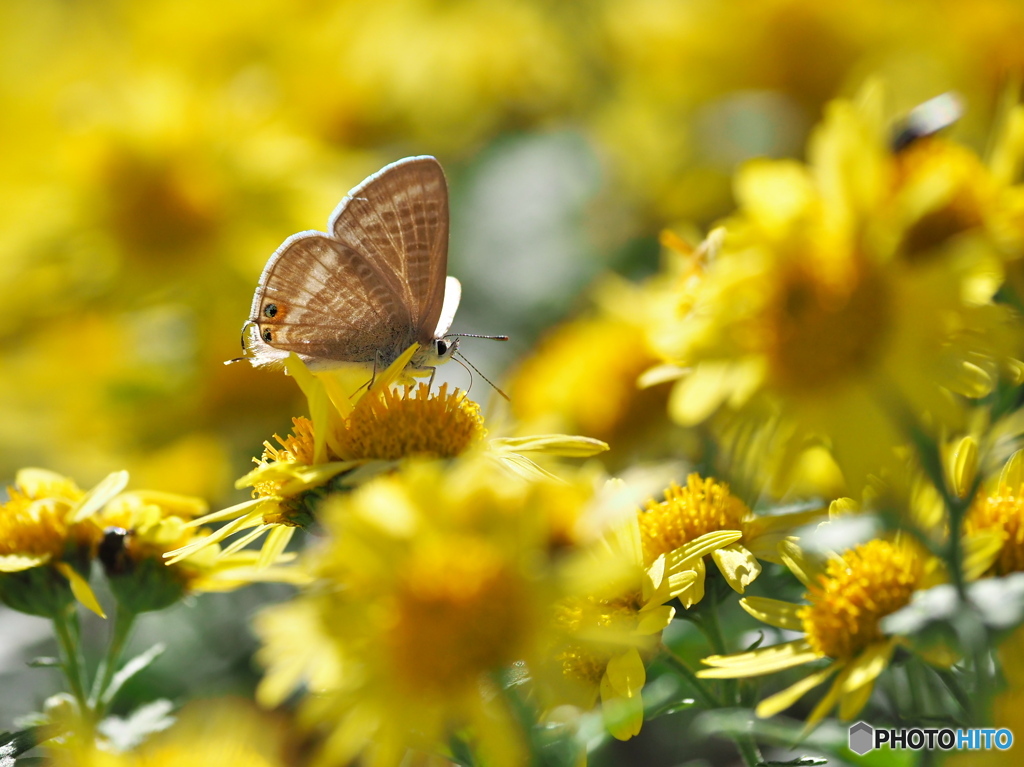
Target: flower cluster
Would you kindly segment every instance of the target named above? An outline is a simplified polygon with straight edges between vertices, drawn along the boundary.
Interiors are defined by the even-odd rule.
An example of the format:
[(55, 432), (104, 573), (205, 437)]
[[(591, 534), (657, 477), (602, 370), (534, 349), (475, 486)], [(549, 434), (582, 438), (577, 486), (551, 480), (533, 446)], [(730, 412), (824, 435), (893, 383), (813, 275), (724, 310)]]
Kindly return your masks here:
[[(0, 242), (10, 345), (0, 356), (0, 420), (15, 455), (46, 456), (81, 477), (122, 466), (88, 491), (50, 470), (19, 470), (0, 504), (0, 603), (52, 622), (57, 644), (66, 689), (0, 739), (0, 765), (44, 741), (56, 765), (252, 764), (579, 766), (606, 741), (658, 736), (646, 723), (670, 712), (693, 745), (692, 761), (725, 762), (711, 730), (748, 765), (796, 763), (792, 743), (846, 760), (826, 721), (980, 727), (1019, 720), (1024, 612), (1024, 109), (1001, 83), (1024, 67), (1017, 0), (985, 0), (980, 9), (951, 2), (816, 4), (806, 0), (608, 1), (562, 7), (533, 0), (205, 3), (194, 0), (58, 5), (55, 0), (13, 0), (0, 9), (5, 144), (18, 148), (0, 170)], [(464, 390), (411, 377), (415, 343), (385, 369), (313, 369), (291, 354), (276, 371), (218, 364), (236, 353), (235, 319), (258, 266), (283, 232), (303, 228), (336, 199), (338, 178), (355, 178), (401, 149), (448, 153), (455, 223), (479, 217), (489, 260), (451, 255), (483, 305), (514, 288), (509, 331), (527, 338), (605, 256), (624, 273), (595, 278), (579, 313), (545, 332), (509, 376), (510, 406), (487, 411)], [(252, 690), (264, 714), (233, 703), (186, 709), (173, 727), (167, 700), (130, 712), (122, 689), (161, 655), (160, 646), (124, 659), (135, 619), (259, 581), (279, 584), (254, 596), (253, 659), (226, 686)], [(566, 273), (542, 261), (582, 212), (598, 235)], [(495, 184), (545, 172), (521, 212)], [(232, 488), (225, 467), (271, 433)], [(541, 260), (513, 267), (506, 238)], [(869, 68), (881, 77), (840, 99)], [(208, 688), (190, 680), (179, 700)], [(517, 237), (493, 236), (500, 219)]]

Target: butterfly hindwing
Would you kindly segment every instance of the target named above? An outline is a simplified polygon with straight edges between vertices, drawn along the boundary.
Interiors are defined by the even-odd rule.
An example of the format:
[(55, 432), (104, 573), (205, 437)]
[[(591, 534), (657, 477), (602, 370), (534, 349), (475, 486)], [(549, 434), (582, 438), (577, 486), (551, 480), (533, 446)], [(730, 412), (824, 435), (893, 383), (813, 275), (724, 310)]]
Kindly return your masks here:
[(387, 166), (357, 187), (341, 202), (331, 218), (329, 229), (333, 236), (361, 254), (376, 268), (407, 309), (414, 340), (424, 344), (432, 341), (441, 313), (444, 299), (449, 227), (448, 191), (443, 171), (435, 158), (423, 156), (404, 159)]
[(411, 319), (404, 302), (391, 283), (362, 253), (321, 233), (307, 232), (289, 238), (267, 264), (254, 298), (250, 320), (257, 324), (254, 351), (268, 358), (283, 358), (291, 351), (310, 358), (346, 362), (373, 363), (378, 352), (412, 344)]

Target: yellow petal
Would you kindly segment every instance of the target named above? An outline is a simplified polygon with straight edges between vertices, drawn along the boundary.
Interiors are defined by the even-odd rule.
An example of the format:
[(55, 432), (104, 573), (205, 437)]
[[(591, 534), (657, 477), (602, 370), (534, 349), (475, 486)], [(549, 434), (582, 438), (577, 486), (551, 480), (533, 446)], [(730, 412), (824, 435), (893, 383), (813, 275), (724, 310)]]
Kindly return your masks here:
[(617, 694), (627, 697), (637, 695), (645, 683), (646, 675), (644, 664), (636, 648), (629, 648), (624, 652), (612, 658), (608, 663), (605, 676)]
[(842, 686), (848, 674), (848, 668), (843, 668), (841, 662), (837, 662), (833, 664), (836, 668), (842, 668), (842, 670), (834, 681), (827, 692), (811, 712), (806, 721), (806, 725), (803, 731), (805, 733), (809, 732), (814, 727), (835, 707), (842, 693)]
[(976, 440), (970, 436), (964, 436), (949, 455), (948, 471), (954, 493), (961, 498), (965, 498), (975, 479), (978, 463), (978, 446)]
[(720, 548), (730, 545), (742, 538), (742, 532), (735, 530), (721, 530), (705, 534), (695, 539), (687, 544), (672, 551), (666, 556), (669, 572), (676, 572), (693, 567), (694, 564), (705, 556)]
[(742, 206), (766, 229), (777, 234), (785, 227), (791, 224), (816, 197), (811, 179), (805, 167), (796, 161), (758, 159), (745, 164), (737, 173), (735, 179), (736, 195)]
[(859, 512), (860, 508), (859, 504), (854, 499), (847, 497), (843, 497), (832, 501), (829, 506), (828, 511), (828, 515), (831, 520), (841, 516)]
[(74, 596), (81, 604), (102, 618), (107, 618), (103, 610), (86, 580), (66, 562), (59, 562), (54, 565), (58, 571), (68, 579)]
[(283, 525), (278, 525), (271, 530), (261, 550), (258, 565), (260, 567), (266, 567), (275, 562), (282, 553), (293, 536), (295, 528)]
[(804, 638), (782, 644), (727, 656), (709, 656), (702, 661), (713, 668), (697, 671), (697, 676), (703, 678), (735, 678), (768, 674), (820, 659), (822, 656), (811, 648), (810, 644)]
[[(481, 705), (470, 706), (469, 726), (474, 736), (481, 763), (498, 767), (519, 767), (530, 762), (518, 723), (514, 721), (508, 707), (501, 705), (502, 701), (492, 699)], [(450, 761), (438, 756), (431, 760), (402, 759), (401, 764), (406, 765), (418, 763), (428, 767), (432, 765), (451, 765)]]
[(995, 382), (990, 374), (984, 369), (979, 366), (967, 361), (962, 361), (953, 369), (954, 379), (949, 382), (949, 386), (958, 393), (974, 399), (979, 399), (988, 395), (992, 390)]
[(122, 470), (110, 474), (102, 480), (86, 494), (69, 520), (70, 524), (80, 522), (96, 513), (105, 506), (108, 502), (122, 491), (127, 484), (129, 476), (127, 471)]
[(600, 691), (602, 702), (602, 713), (606, 729), (618, 740), (627, 740), (639, 733), (643, 722), (643, 706), (642, 697), (638, 694), (631, 697), (620, 695), (606, 673), (602, 678), (600, 684)]
[(864, 707), (870, 699), (874, 685), (872, 684), (865, 685), (852, 692), (842, 694), (839, 703), (839, 720), (848, 721), (856, 717)]
[(608, 450), (608, 444), (600, 440), (581, 436), (554, 434), (548, 434), (537, 436), (496, 438), (491, 441), (491, 448), (505, 448), (517, 453), (528, 452), (536, 452), (563, 457), (589, 457)]
[(896, 644), (894, 638), (886, 641), (873, 643), (863, 650), (849, 665), (847, 674), (842, 684), (842, 693), (851, 693), (866, 685), (872, 685), (874, 681), (889, 663)]
[(49, 470), (37, 468), (25, 468), (17, 471), (15, 478), (16, 485), (20, 488), (31, 498), (35, 498), (59, 496), (74, 500), (82, 493), (75, 486), (72, 480)]
[(799, 631), (803, 629), (803, 624), (797, 615), (802, 606), (795, 604), (775, 599), (760, 597), (746, 597), (739, 601), (740, 606), (748, 613), (759, 620), (770, 625), (781, 629)]
[(310, 413), (310, 417), (313, 424), (314, 442), (314, 463), (325, 463), (327, 458), (326, 437), (331, 429), (331, 416), (332, 410), (330, 400), (321, 380), (312, 374), (298, 356), (291, 353), (285, 363), (287, 373), (296, 381), (306, 398)]
[(256, 512), (251, 512), (243, 516), (235, 519), (219, 528), (209, 535), (195, 541), (177, 549), (163, 553), (165, 564), (170, 565), (174, 564), (204, 548), (220, 542), (240, 530), (262, 525), (262, 513)]
[(799, 528), (826, 520), (827, 509), (821, 508), (806, 511), (758, 516), (746, 522), (746, 530), (744, 538), (744, 545), (760, 560), (782, 564), (779, 554), (779, 544)]
[(669, 402), (669, 411), (674, 421), (684, 426), (690, 426), (700, 423), (713, 413), (731, 393), (727, 383), (730, 371), (728, 363), (700, 362), (689, 374), (673, 387)]
[(246, 501), (231, 507), (190, 520), (185, 526), (189, 528), (200, 527), (215, 522), (238, 518), (254, 512), (255, 507), (269, 504), (274, 502), (266, 498), (259, 498)]
[(52, 558), (51, 554), (34, 555), (22, 554), (12, 554), (0, 556), (0, 573), (7, 573), (18, 572), (36, 567), (46, 563)]
[(641, 389), (647, 388), (678, 379), (687, 373), (690, 369), (673, 364), (662, 364), (653, 367), (647, 370), (638, 377), (637, 382), (637, 387)]
[(705, 592), (705, 581), (706, 571), (703, 560), (698, 559), (695, 563), (692, 570), (696, 575), (696, 579), (679, 591), (678, 596), (685, 609), (688, 609), (702, 600)]
[(784, 540), (779, 545), (779, 556), (790, 570), (806, 587), (810, 588), (819, 584), (821, 577), (825, 575), (825, 570), (817, 560), (805, 554), (803, 550), (792, 540)]
[(666, 591), (669, 599), (679, 596), (695, 585), (698, 580), (702, 580), (704, 574), (703, 570), (699, 573), (695, 570), (683, 571), (685, 572), (670, 575), (666, 581), (667, 587)]
[(1024, 449), (1019, 449), (1013, 453), (1004, 466), (1000, 474), (999, 481), (999, 486), (1005, 486), (1016, 492), (1024, 483)]
[(659, 590), (664, 582), (666, 571), (666, 558), (663, 553), (657, 557), (645, 571), (644, 588), (643, 598), (645, 603), (650, 601), (651, 596)]
[(653, 635), (665, 629), (671, 622), (675, 613), (675, 608), (665, 605), (660, 606), (649, 610), (641, 610), (639, 614), (639, 620), (634, 633), (642, 635)]
[(739, 543), (733, 543), (728, 546), (717, 549), (712, 552), (712, 556), (729, 585), (737, 592), (742, 594), (746, 586), (753, 582), (761, 572), (761, 567), (751, 552)]
[(765, 718), (773, 716), (787, 709), (810, 690), (826, 681), (836, 670), (833, 664), (826, 668), (813, 673), (789, 687), (765, 699), (758, 704), (755, 711), (758, 717)]
[(1001, 533), (995, 530), (983, 530), (964, 536), (961, 543), (963, 550), (963, 570), (965, 579), (969, 581), (975, 580), (985, 573), (997, 559), (1003, 547), (1003, 539)]

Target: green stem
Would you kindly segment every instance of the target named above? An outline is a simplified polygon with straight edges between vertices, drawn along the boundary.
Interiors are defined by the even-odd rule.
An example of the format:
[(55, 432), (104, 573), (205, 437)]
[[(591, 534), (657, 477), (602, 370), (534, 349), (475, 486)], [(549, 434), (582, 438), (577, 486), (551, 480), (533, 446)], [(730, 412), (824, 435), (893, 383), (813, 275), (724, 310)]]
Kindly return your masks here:
[[(716, 654), (723, 655), (728, 652), (717, 613), (719, 602), (717, 588), (709, 588), (706, 593), (707, 603), (701, 611), (701, 619), (698, 624), (704, 632)], [(763, 758), (752, 736), (736, 734), (731, 736), (747, 767), (755, 767), (762, 762)], [(728, 705), (743, 706), (738, 680), (726, 678), (723, 682), (723, 693)]]
[(81, 651), (74, 611), (76, 607), (72, 606), (67, 610), (52, 617), (61, 657), (61, 665), (68, 683), (69, 689), (78, 704), (83, 715), (89, 711), (89, 702), (86, 695), (85, 673), (81, 659)]
[(722, 708), (722, 703), (707, 688), (701, 680), (686, 662), (673, 653), (669, 648), (663, 647), (664, 652), (663, 656), (666, 662), (678, 673), (688, 681), (704, 704), (710, 708)]
[(963, 723), (965, 717), (970, 716), (972, 706), (970, 698), (952, 670), (932, 666), (928, 666), (952, 697), (961, 710), (960, 716), (955, 717), (958, 722)]
[(100, 665), (91, 693), (90, 702), (98, 720), (102, 718), (109, 701), (103, 699), (120, 663), (121, 657), (136, 618), (136, 613), (118, 607), (112, 634), (106, 655)]
[(749, 767), (756, 767), (763, 763), (763, 757), (758, 748), (753, 738), (748, 735), (734, 735), (733, 740), (745, 764)]

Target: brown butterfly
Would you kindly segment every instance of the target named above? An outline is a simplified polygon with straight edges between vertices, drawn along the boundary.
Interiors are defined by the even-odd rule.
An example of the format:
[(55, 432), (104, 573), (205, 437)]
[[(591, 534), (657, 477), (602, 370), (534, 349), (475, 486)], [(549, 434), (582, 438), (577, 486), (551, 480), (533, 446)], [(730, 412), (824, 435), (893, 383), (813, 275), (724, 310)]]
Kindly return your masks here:
[(287, 238), (266, 263), (254, 296), (250, 316), (242, 332), (248, 334), (247, 357), (254, 366), (281, 365), (293, 352), (314, 371), (353, 362), (383, 370), (414, 342), (422, 344), (406, 369), (411, 372), (430, 370), (451, 358), (458, 346), (458, 337), (445, 338), (461, 297), (460, 282), (446, 275), (449, 228), (448, 190), (442, 167), (433, 156), (417, 156), (396, 161), (364, 180), (341, 201), (329, 219), (328, 232), (304, 231)]

